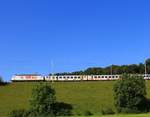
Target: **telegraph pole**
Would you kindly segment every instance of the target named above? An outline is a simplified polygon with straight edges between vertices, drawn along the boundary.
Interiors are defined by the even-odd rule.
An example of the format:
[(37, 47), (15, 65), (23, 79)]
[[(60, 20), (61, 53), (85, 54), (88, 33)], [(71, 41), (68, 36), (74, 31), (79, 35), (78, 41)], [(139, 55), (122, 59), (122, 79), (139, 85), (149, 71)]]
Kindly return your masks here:
[(110, 70), (111, 78), (113, 74), (113, 67), (112, 69), (113, 65), (111, 65)]
[(145, 59), (145, 78), (147, 75), (147, 64)]
[(113, 75), (113, 67), (112, 69), (113, 65), (111, 65), (111, 75)]
[(52, 83), (54, 83), (54, 78), (53, 80), (54, 75), (53, 70), (54, 65), (52, 59), (51, 62), (51, 73), (52, 79)]

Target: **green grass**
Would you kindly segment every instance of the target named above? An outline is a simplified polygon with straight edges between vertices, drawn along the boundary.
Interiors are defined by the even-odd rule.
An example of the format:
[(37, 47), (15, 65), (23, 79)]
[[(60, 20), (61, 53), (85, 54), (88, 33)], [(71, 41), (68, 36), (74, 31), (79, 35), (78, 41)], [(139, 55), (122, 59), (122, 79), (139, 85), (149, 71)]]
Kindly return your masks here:
[[(150, 117), (150, 114), (127, 114), (125, 115), (112, 115), (98, 116), (99, 115), (95, 116), (88, 116), (91, 117)], [(84, 116), (71, 116), (74, 117), (86, 117)]]
[[(67, 103), (72, 104), (74, 108), (73, 112), (76, 114), (82, 114), (86, 111), (88, 110), (95, 114), (96, 115), (100, 115), (100, 111), (102, 107), (106, 107), (108, 106), (113, 108), (114, 110), (114, 107), (113, 102), (114, 104), (112, 88), (115, 81), (100, 81), (96, 82), (56, 82), (51, 85), (56, 89), (56, 95), (58, 100)], [(5, 117), (8, 113), (9, 112), (14, 109), (27, 108), (29, 107), (29, 101), (31, 94), (32, 88), (38, 83), (34, 82), (34, 83), (25, 82), (19, 83), (13, 83), (6, 86), (1, 86), (0, 89), (0, 117)], [(146, 96), (150, 97), (150, 81), (147, 81), (147, 91), (148, 95)], [(137, 117), (145, 117), (143, 116), (137, 115)], [(122, 115), (118, 115), (117, 117), (122, 117)], [(111, 117), (115, 117), (117, 116), (109, 116)], [(147, 115), (144, 116), (147, 117)]]

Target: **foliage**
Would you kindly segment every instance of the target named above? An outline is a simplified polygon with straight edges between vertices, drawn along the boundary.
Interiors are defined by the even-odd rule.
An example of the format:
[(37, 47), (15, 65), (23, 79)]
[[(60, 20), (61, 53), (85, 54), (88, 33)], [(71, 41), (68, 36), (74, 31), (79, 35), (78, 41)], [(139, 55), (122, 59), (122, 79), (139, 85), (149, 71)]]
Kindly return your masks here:
[(32, 99), (30, 101), (31, 109), (29, 109), (33, 112), (30, 115), (32, 114), (32, 116), (45, 116), (43, 117), (48, 116), (64, 116), (73, 114), (71, 112), (72, 108), (73, 109), (72, 105), (64, 103), (65, 102), (56, 102), (55, 90), (53, 88), (52, 89), (50, 85), (46, 84), (41, 84), (37, 86), (33, 89), (32, 94)]
[(9, 117), (28, 117), (28, 115), (27, 111), (23, 109), (18, 109), (20, 110), (14, 110), (10, 112)]
[(41, 84), (39, 85), (38, 85), (33, 89), (32, 93), (32, 97), (30, 101), (31, 109), (32, 110), (37, 113), (39, 114), (37, 115), (53, 115), (52, 103), (53, 105), (56, 101), (55, 90), (53, 88), (52, 89), (50, 85), (44, 84), (45, 85)]
[(72, 115), (72, 109), (73, 109), (72, 105), (64, 103), (65, 102), (57, 102), (52, 105), (52, 109), (54, 113), (54, 115), (59, 116), (67, 116)]
[(4, 86), (10, 84), (8, 82), (4, 82), (3, 78), (0, 76), (0, 86)]
[(3, 85), (4, 83), (4, 82), (1, 76), (0, 77), (0, 85)]
[(90, 116), (94, 114), (88, 110), (87, 109), (84, 113), (85, 116)]
[[(117, 65), (111, 65), (103, 68), (101, 67), (92, 67), (87, 69), (83, 71), (77, 71), (69, 73), (66, 72), (62, 73), (56, 73), (56, 75), (73, 75), (71, 74), (78, 75), (91, 75), (93, 74), (98, 75), (102, 74), (100, 75), (107, 75), (111, 74), (111, 67), (112, 69), (113, 74), (125, 74), (123, 73), (132, 74), (144, 74), (145, 68), (144, 69), (144, 64), (142, 63), (140, 63), (138, 64), (122, 65), (121, 66)], [(148, 59), (146, 60), (147, 68), (147, 73), (150, 74), (150, 59)]]
[(145, 103), (147, 99), (145, 98), (146, 92), (145, 80), (141, 77), (139, 77), (134, 75), (130, 76), (132, 75), (124, 75), (122, 79), (117, 81), (117, 82), (114, 86), (114, 95), (115, 105), (118, 112), (121, 113), (119, 112), (126, 113), (136, 113), (148, 111), (149, 110), (145, 107)]
[(115, 114), (115, 113), (112, 108), (108, 107), (103, 108), (101, 110), (101, 114), (104, 115), (110, 115)]

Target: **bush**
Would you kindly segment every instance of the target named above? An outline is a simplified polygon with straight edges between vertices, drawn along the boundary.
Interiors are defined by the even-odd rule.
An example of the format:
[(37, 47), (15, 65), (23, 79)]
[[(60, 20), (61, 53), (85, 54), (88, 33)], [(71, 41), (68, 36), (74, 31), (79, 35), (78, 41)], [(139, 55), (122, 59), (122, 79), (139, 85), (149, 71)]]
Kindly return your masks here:
[(90, 116), (94, 114), (88, 110), (84, 112), (85, 117), (86, 116)]
[(9, 117), (28, 117), (28, 114), (26, 110), (22, 109), (18, 110), (14, 110), (10, 112)]
[(122, 79), (117, 81), (115, 85), (114, 86), (114, 94), (115, 106), (118, 112), (121, 113), (135, 113), (146, 112), (148, 110), (146, 106), (145, 105), (147, 99), (145, 98), (146, 92), (145, 80), (141, 77), (134, 75), (136, 76), (132, 75), (133, 76), (129, 75), (124, 75)]
[(0, 77), (0, 85), (3, 85), (4, 83), (4, 82), (1, 76)]
[(33, 90), (32, 93), (32, 97), (30, 101), (30, 109), (27, 111), (22, 109), (18, 110), (15, 110), (11, 112), (9, 117), (48, 117), (63, 116), (72, 115), (72, 112), (71, 112), (73, 108), (72, 109), (72, 105), (61, 102), (56, 102), (55, 91), (51, 86), (46, 84), (41, 84), (41, 82), (39, 86), (38, 84)]
[(52, 108), (54, 115), (59, 116), (68, 116), (72, 115), (72, 112), (71, 112), (73, 108), (72, 105), (65, 103), (61, 102), (57, 102), (53, 104), (52, 107)]
[(32, 93), (32, 97), (30, 101), (31, 109), (29, 110), (31, 110), (39, 115), (53, 115), (54, 113), (52, 108), (52, 104), (54, 104), (56, 102), (55, 91), (52, 87), (51, 89), (51, 86), (46, 84), (41, 84), (41, 82), (39, 86), (38, 84), (33, 90)]
[(106, 107), (104, 108), (102, 108), (101, 113), (103, 115), (111, 115), (116, 113), (111, 109), (113, 108)]
[(71, 112), (73, 108), (72, 105), (61, 102), (56, 102), (55, 90), (49, 85), (45, 84), (41, 84), (37, 86), (33, 89), (32, 93), (32, 97), (30, 101), (31, 108), (30, 110), (32, 113), (30, 115), (43, 117), (48, 116), (63, 116), (70, 115), (73, 113)]
[(3, 78), (0, 76), (0, 86), (4, 86), (10, 83), (7, 82), (4, 82)]
[(137, 114), (141, 112), (139, 111), (135, 108), (136, 109), (131, 108), (133, 109), (127, 108), (123, 108), (121, 113), (126, 114), (136, 113)]

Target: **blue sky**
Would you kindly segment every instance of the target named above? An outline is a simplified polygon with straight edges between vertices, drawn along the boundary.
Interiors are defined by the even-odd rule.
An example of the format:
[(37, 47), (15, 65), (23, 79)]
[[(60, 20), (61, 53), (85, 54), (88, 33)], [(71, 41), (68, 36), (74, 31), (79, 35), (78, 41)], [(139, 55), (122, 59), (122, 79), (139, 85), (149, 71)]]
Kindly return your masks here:
[(0, 2), (0, 74), (5, 80), (9, 80), (12, 75), (18, 73), (34, 73), (47, 74), (52, 71), (50, 64), (52, 59), (54, 65), (53, 72), (68, 72), (86, 69), (86, 68), (94, 66), (106, 66), (112, 64), (127, 64), (143, 62), (145, 58), (149, 58), (150, 56), (150, 0), (140, 0), (5, 0)]

